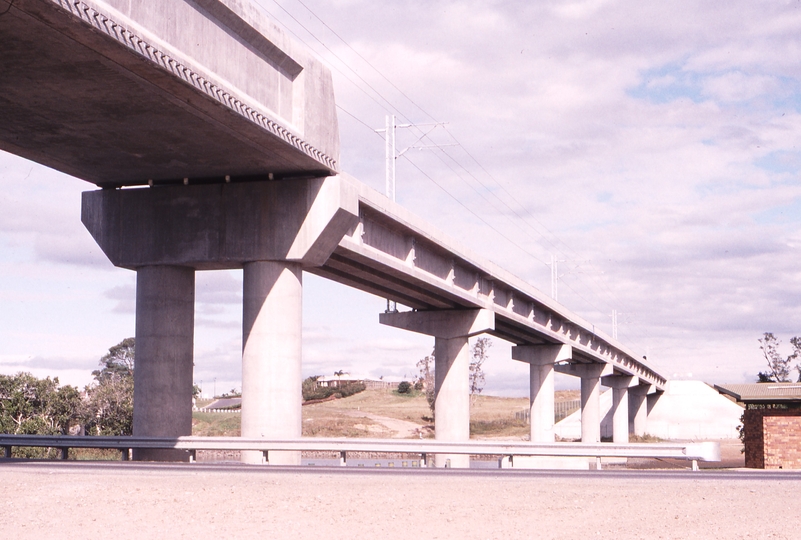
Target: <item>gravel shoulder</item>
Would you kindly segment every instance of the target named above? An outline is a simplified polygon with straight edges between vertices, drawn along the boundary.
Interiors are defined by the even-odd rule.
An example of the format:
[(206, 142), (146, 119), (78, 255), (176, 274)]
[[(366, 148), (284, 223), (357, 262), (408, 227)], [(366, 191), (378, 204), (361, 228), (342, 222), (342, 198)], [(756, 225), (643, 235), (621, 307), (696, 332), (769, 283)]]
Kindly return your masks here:
[(718, 538), (737, 539), (792, 539), (801, 528), (801, 516), (785, 511), (780, 519), (765, 519), (764, 502), (793, 500), (801, 487), (801, 476), (736, 474), (664, 472), (654, 478), (600, 473), (577, 475), (468, 474), (419, 471), (415, 473), (305, 470), (208, 469), (197, 465), (162, 467), (128, 463), (115, 465), (0, 463), (0, 512), (5, 538), (32, 539), (67, 538), (183, 538), (202, 539), (268, 537), (287, 539), (358, 538), (494, 539), (504, 538), (573, 539), (577, 538), (654, 539)]

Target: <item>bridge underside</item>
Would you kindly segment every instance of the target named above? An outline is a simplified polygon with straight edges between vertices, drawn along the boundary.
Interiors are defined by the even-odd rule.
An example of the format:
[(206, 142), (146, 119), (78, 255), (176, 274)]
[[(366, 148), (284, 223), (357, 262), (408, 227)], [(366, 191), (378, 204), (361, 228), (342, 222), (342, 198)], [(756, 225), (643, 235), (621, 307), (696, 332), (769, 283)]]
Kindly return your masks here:
[[(0, 0), (0, 11), (8, 10), (0, 19), (0, 148), (104, 187), (180, 181), (189, 177), (193, 182), (222, 181), (227, 176), (239, 179), (298, 176), (326, 176), (335, 171), (337, 155), (330, 156), (314, 147), (255, 105), (251, 106), (211, 81), (163, 44), (154, 45), (137, 36), (146, 32), (132, 24), (121, 25), (78, 2), (43, 0), (15, 0), (8, 8), (6, 0)], [(303, 83), (297, 73), (283, 73), (286, 85)], [(277, 106), (293, 109), (291, 103)], [(291, 111), (284, 110), (284, 116), (292, 117)], [(284, 98), (293, 99), (289, 90)]]

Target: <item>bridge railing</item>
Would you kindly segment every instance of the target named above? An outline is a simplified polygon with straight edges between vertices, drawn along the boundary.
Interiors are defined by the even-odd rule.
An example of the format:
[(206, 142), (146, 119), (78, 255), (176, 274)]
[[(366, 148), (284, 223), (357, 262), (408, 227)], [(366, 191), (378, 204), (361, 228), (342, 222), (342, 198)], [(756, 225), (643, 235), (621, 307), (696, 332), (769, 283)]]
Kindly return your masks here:
[(509, 458), (516, 456), (544, 456), (596, 458), (600, 466), (600, 458), (652, 458), (688, 460), (693, 462), (693, 469), (697, 469), (697, 461), (720, 462), (720, 445), (716, 442), (678, 443), (647, 443), (626, 444), (604, 443), (539, 443), (483, 441), (448, 442), (429, 440), (327, 438), (304, 438), (279, 440), (232, 437), (203, 437), (191, 436), (172, 438), (150, 437), (131, 437), (8, 435), (0, 435), (0, 445), (4, 450), (4, 458), (11, 458), (11, 447), (44, 447), (61, 449), (61, 458), (67, 459), (70, 448), (116, 449), (121, 451), (123, 459), (127, 459), (130, 449), (169, 449), (186, 450), (193, 459), (197, 450), (238, 451), (254, 450), (264, 452), (265, 463), (269, 463), (269, 452), (274, 451), (309, 451), (339, 453), (341, 466), (346, 464), (348, 452), (420, 454), (423, 467), (429, 454), (458, 454), (499, 456)]

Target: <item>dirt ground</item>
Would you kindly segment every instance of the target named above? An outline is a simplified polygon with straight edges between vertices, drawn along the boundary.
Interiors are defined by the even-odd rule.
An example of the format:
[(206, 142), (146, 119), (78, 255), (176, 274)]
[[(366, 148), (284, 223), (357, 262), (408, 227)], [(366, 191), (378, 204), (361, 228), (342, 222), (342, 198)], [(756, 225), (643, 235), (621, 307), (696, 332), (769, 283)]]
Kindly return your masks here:
[[(801, 516), (788, 507), (801, 489), (801, 476), (784, 474), (753, 476), (736, 472), (730, 477), (713, 472), (664, 472), (658, 477), (639, 477), (637, 473), (594, 472), (581, 475), (491, 474), (464, 474), (453, 471), (390, 471), (289, 470), (235, 467), (209, 469), (199, 465), (165, 466), (130, 463), (100, 466), (83, 463), (0, 463), (0, 519), (3, 539), (90, 538), (177, 538), (208, 539), (231, 538), (329, 539), (378, 538), (475, 539), (688, 539), (796, 539), (801, 528)], [(765, 508), (783, 500), (781, 516), (767, 516)]]

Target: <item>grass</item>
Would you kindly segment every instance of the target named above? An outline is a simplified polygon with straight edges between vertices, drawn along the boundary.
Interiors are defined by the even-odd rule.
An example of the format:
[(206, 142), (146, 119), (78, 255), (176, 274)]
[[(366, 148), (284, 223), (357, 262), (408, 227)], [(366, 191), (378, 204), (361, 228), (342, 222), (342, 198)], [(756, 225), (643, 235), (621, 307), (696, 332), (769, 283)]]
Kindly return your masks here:
[[(388, 390), (367, 390), (347, 398), (303, 406), (302, 411), (302, 436), (323, 437), (391, 437), (391, 431), (380, 423), (357, 415), (362, 412), (414, 423), (422, 427), (431, 425), (431, 412), (423, 392), (418, 391), (402, 394)], [(507, 398), (491, 396), (477, 396), (471, 407), (471, 435), (478, 437), (523, 437), (529, 433), (529, 427), (526, 422), (515, 419), (514, 413), (528, 407), (529, 398)], [(193, 434), (200, 436), (238, 436), (241, 432), (241, 415), (234, 413), (212, 413), (194, 412), (193, 417)], [(576, 399), (579, 391), (557, 391), (556, 402)]]

